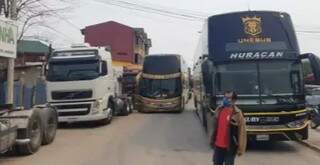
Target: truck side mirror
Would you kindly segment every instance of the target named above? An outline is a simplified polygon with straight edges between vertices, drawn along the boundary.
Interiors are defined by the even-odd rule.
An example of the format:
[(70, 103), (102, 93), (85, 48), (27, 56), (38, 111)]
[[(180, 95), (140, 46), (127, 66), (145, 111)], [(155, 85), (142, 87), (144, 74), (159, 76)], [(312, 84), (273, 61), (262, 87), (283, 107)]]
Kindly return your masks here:
[(102, 61), (101, 65), (102, 63), (101, 68), (101, 75), (104, 76), (108, 74), (107, 64), (106, 61)]
[(302, 62), (303, 66), (304, 80), (305, 84), (310, 85), (320, 85), (320, 58), (315, 55), (311, 53), (306, 53), (308, 54), (304, 54), (300, 55), (300, 58)]

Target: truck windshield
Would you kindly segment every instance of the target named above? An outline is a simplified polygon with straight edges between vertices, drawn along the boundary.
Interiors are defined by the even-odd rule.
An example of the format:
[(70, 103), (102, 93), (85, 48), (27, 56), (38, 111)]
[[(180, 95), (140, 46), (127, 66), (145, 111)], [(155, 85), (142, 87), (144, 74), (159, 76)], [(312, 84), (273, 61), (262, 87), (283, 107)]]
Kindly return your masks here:
[(263, 96), (284, 95), (291, 95), (299, 93), (301, 90), (301, 85), (300, 74), (299, 69), (300, 65), (294, 62), (282, 61), (276, 61), (271, 62), (267, 62), (251, 63), (247, 62), (231, 64), (227, 64), (218, 66), (217, 89), (220, 94), (227, 90), (231, 90), (235, 91), (240, 95), (259, 95)]
[(170, 79), (161, 80), (157, 79), (148, 79), (144, 78), (140, 81), (140, 85), (139, 93), (144, 97), (157, 99), (162, 98), (164, 99), (177, 97), (181, 95), (181, 90), (182, 92), (181, 86), (181, 82), (180, 78)]
[(54, 63), (54, 62), (49, 64), (49, 69), (47, 79), (49, 81), (66, 81), (85, 80), (89, 80), (97, 78), (99, 75), (99, 63), (96, 59), (92, 61), (78, 62), (64, 62)]

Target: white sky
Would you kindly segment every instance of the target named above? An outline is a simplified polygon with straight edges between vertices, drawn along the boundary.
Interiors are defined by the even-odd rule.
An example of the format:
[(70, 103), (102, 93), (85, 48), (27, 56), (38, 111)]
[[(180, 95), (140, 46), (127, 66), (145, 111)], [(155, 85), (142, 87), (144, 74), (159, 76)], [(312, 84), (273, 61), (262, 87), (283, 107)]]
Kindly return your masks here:
[[(182, 20), (145, 12), (127, 9), (115, 6), (108, 5), (101, 2), (109, 0), (76, 0), (77, 3), (70, 12), (67, 13), (67, 19), (78, 27), (83, 28), (86, 26), (112, 20), (134, 27), (143, 27), (151, 39), (153, 45), (150, 53), (177, 53), (183, 55), (189, 64), (192, 64), (193, 55), (200, 35), (199, 32), (202, 28), (202, 22), (198, 21), (194, 21)], [(267, 10), (284, 11), (290, 14), (296, 30), (303, 30), (320, 31), (320, 12), (319, 8), (320, 4), (319, 0), (254, 0), (164, 0), (126, 0), (126, 1), (135, 3), (135, 2), (152, 5), (156, 8), (160, 7), (184, 9), (211, 15), (234, 11), (241, 11), (246, 10), (250, 7), (251, 10)], [(79, 30), (64, 21), (53, 21), (54, 28), (63, 34), (59, 34), (53, 31), (43, 30), (44, 29), (31, 32), (28, 34), (34, 34), (43, 35), (54, 41), (54, 46), (68, 45), (72, 42), (83, 42), (83, 37)], [(311, 52), (320, 55), (320, 33), (313, 34), (301, 33), (297, 33), (301, 51), (302, 53)]]

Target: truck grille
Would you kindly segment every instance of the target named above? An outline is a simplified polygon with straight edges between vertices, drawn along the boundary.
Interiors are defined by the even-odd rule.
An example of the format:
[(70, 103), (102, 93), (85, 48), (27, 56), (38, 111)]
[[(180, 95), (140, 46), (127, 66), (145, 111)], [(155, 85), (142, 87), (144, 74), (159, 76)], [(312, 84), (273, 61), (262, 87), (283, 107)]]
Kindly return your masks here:
[(64, 92), (56, 91), (51, 93), (52, 99), (57, 100), (63, 100), (80, 99), (84, 99), (91, 98), (92, 96), (92, 91), (90, 90), (86, 91), (72, 91)]
[(89, 114), (91, 108), (91, 104), (75, 104), (73, 105), (57, 105), (56, 107), (58, 111), (58, 115), (61, 116), (78, 116), (85, 115)]

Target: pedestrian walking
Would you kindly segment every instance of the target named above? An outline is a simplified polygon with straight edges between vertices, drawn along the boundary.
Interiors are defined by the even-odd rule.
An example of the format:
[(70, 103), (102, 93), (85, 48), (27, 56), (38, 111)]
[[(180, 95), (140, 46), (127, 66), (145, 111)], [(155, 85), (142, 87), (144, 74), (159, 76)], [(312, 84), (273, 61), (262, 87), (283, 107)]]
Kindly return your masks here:
[(213, 133), (211, 137), (211, 145), (214, 149), (213, 160), (214, 165), (234, 165), (234, 162), (237, 154), (239, 156), (243, 155), (246, 149), (247, 138), (246, 135), (246, 126), (242, 111), (238, 108), (235, 104), (237, 98), (237, 94), (232, 91), (226, 91), (224, 94), (223, 105), (217, 107), (215, 111), (214, 123), (214, 128)]

